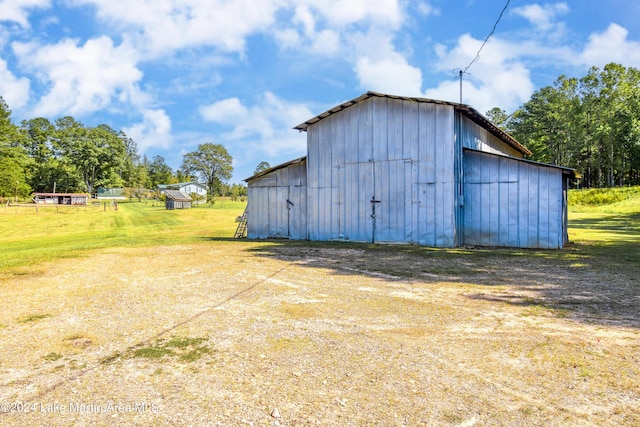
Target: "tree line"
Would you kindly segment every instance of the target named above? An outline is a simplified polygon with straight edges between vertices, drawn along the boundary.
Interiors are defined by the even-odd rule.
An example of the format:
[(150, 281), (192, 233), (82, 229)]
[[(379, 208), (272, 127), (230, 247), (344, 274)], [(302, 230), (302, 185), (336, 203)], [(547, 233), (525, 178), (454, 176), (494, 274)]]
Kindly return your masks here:
[(45, 118), (36, 118), (22, 121), (18, 126), (12, 122), (10, 108), (0, 96), (0, 199), (15, 197), (26, 199), (32, 192), (86, 193), (95, 194), (99, 188), (125, 188), (130, 196), (140, 196), (158, 188), (159, 184), (171, 184), (190, 181), (199, 181), (207, 185), (209, 196), (246, 196), (246, 188), (238, 184), (227, 184), (232, 174), (232, 157), (222, 145), (209, 143), (200, 144), (197, 150), (185, 154), (180, 168), (174, 171), (159, 154), (151, 159), (139, 155), (136, 143), (123, 132), (115, 130), (104, 124), (89, 128), (71, 117), (63, 117), (52, 122)]
[(505, 130), (533, 152), (532, 160), (575, 168), (581, 175), (580, 185), (584, 187), (606, 187), (640, 185), (640, 70), (629, 68), (611, 62), (602, 69), (593, 66), (582, 78), (561, 76), (551, 85), (537, 90), (530, 99), (512, 114), (508, 114), (499, 108), (495, 108), (487, 113), (488, 118)]

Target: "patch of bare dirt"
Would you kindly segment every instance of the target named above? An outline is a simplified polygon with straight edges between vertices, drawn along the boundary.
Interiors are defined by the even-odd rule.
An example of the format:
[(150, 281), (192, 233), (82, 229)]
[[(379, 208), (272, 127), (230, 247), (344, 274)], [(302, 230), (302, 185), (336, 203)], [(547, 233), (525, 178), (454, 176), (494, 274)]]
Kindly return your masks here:
[(530, 256), (523, 264), (511, 259), (405, 252), (397, 248), (369, 248), (357, 246), (279, 245), (245, 242), (219, 242), (154, 248), (110, 250), (50, 266), (39, 277), (19, 277), (1, 282), (0, 324), (0, 425), (77, 425), (223, 425), (288, 426), (380, 425), (504, 426), (541, 425), (609, 426), (640, 425), (640, 340), (636, 316), (625, 311), (621, 317), (591, 295), (578, 294), (580, 281), (590, 278), (590, 288), (605, 279), (596, 272), (578, 272)]

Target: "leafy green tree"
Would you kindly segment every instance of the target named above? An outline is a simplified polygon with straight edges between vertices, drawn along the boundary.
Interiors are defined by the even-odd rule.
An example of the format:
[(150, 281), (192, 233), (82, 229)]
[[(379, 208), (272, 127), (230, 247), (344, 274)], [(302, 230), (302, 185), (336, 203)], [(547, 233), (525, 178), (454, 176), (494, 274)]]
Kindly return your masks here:
[(26, 137), (23, 141), (24, 146), (29, 156), (37, 163), (45, 163), (52, 157), (52, 138), (55, 128), (53, 124), (46, 118), (36, 118), (22, 121), (22, 128), (26, 135)]
[(506, 111), (498, 107), (494, 107), (485, 114), (490, 121), (501, 129), (506, 131), (508, 128), (508, 124), (510, 117), (506, 112)]
[(265, 161), (263, 161), (259, 163), (254, 171), (254, 174), (256, 174), (268, 169), (271, 167), (269, 163)]
[(74, 168), (81, 179), (84, 191), (93, 193), (100, 187), (120, 187), (124, 185), (124, 181), (119, 174), (123, 170), (127, 155), (125, 144), (118, 133), (105, 124), (94, 128), (86, 128), (71, 117), (64, 117), (56, 121), (56, 147), (61, 155), (61, 163)]
[(640, 122), (640, 72), (632, 67), (628, 69), (618, 64), (607, 64), (602, 71), (595, 67), (591, 68), (586, 76), (581, 79), (583, 100), (586, 111), (586, 137), (585, 142), (589, 165), (585, 178), (591, 184), (597, 186), (605, 186), (622, 185), (626, 183), (638, 183), (638, 172), (640, 168), (637, 155), (639, 142), (638, 129)]
[(247, 195), (247, 188), (245, 185), (239, 184), (233, 184), (230, 188), (230, 195), (233, 200), (236, 200), (241, 197), (246, 197)]
[(51, 162), (54, 157), (52, 138), (55, 128), (53, 124), (46, 118), (33, 118), (35, 119), (25, 120), (21, 123), (21, 132), (23, 136), (21, 139), (21, 143), (30, 160), (26, 174), (30, 185), (35, 191), (51, 191), (53, 184), (51, 177), (53, 168)]
[(583, 177), (583, 185), (587, 187), (640, 184), (640, 71), (634, 68), (626, 68), (618, 64), (608, 64), (602, 70), (594, 67), (583, 77), (579, 79), (560, 76), (552, 86), (543, 87), (532, 95), (531, 99), (509, 117), (507, 130), (532, 151), (534, 160), (577, 168)]
[(186, 182), (197, 181), (197, 176), (194, 176), (188, 173), (184, 173), (186, 172), (181, 169), (178, 169), (175, 174), (175, 178), (177, 182)]
[(122, 164), (122, 168), (119, 174), (124, 182), (125, 187), (132, 188), (144, 188), (144, 177), (140, 174), (140, 170), (139, 168), (141, 161), (136, 142), (132, 139), (126, 136), (125, 132), (119, 131), (118, 135), (124, 146), (126, 155), (123, 160)]
[(0, 198), (3, 202), (4, 199), (14, 197), (26, 198), (31, 191), (27, 178), (31, 163), (22, 145), (18, 142), (20, 139), (20, 134), (18, 128), (10, 121), (10, 112), (6, 106), (3, 99), (0, 97)]
[(31, 188), (26, 181), (25, 173), (25, 169), (20, 166), (13, 158), (7, 157), (0, 157), (0, 199), (10, 199), (17, 196), (22, 199), (26, 198), (31, 191)]
[(210, 197), (222, 194), (222, 184), (226, 181), (231, 178), (233, 169), (232, 164), (232, 158), (222, 144), (205, 143), (198, 146), (197, 150), (192, 152), (186, 153), (183, 158), (183, 162), (181, 168), (187, 175), (198, 175), (206, 184), (208, 188), (208, 193)]
[(166, 164), (164, 157), (156, 154), (148, 165), (148, 173), (150, 181), (151, 186), (154, 190), (160, 185), (169, 184), (173, 183), (174, 180), (172, 168)]
[(25, 149), (23, 135), (18, 127), (14, 125), (11, 119), (11, 112), (8, 106), (2, 97), (0, 97), (0, 199), (15, 197), (25, 198), (30, 193), (31, 188), (27, 182), (27, 176), (31, 162)]

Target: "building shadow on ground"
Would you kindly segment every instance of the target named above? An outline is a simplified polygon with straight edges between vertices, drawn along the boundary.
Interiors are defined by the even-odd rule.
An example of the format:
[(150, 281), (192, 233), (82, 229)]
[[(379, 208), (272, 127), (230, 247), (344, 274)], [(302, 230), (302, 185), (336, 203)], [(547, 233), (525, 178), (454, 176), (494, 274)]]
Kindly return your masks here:
[[(640, 327), (640, 215), (620, 215), (601, 219), (583, 219), (570, 222), (570, 228), (593, 231), (601, 240), (585, 240), (567, 245), (563, 250), (549, 250), (465, 247), (453, 249), (440, 249), (409, 245), (379, 245), (356, 243), (277, 240), (235, 240), (248, 245), (246, 250), (258, 256), (273, 258), (303, 266), (324, 269), (332, 275), (362, 275), (389, 281), (400, 281), (419, 284), (439, 284), (464, 285), (463, 297), (478, 300), (542, 308), (561, 317), (567, 317), (585, 323), (622, 325), (636, 328)], [(216, 241), (232, 241), (236, 239), (214, 239)]]

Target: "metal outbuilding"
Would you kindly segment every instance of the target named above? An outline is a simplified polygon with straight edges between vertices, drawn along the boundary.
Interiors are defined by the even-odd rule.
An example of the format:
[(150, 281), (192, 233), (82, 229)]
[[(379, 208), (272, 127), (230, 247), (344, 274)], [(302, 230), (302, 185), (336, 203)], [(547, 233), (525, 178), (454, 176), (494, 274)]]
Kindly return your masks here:
[(248, 179), (248, 198), (250, 202), (247, 207), (248, 227), (248, 237), (255, 238), (287, 238), (296, 240), (307, 239), (306, 190), (307, 164), (305, 156), (265, 170)]
[(33, 199), (34, 203), (39, 204), (67, 205), (82, 206), (87, 205), (90, 195), (83, 193), (33, 193)]
[(409, 243), (438, 247), (473, 245), (546, 248), (561, 248), (567, 240), (566, 191), (574, 170), (524, 160), (528, 150), (474, 109), (464, 104), (367, 92), (359, 97), (339, 105), (299, 125), (295, 129), (307, 132), (307, 156), (264, 171), (247, 179), (249, 204), (248, 238), (278, 237), (296, 239), (397, 243)]
[(182, 209), (188, 209), (192, 207), (192, 201), (191, 197), (177, 190), (165, 190), (165, 207), (167, 210)]

